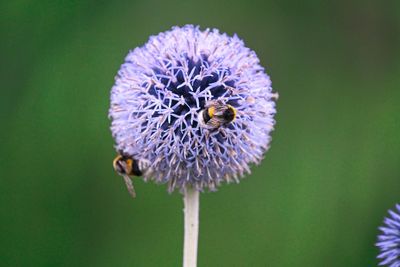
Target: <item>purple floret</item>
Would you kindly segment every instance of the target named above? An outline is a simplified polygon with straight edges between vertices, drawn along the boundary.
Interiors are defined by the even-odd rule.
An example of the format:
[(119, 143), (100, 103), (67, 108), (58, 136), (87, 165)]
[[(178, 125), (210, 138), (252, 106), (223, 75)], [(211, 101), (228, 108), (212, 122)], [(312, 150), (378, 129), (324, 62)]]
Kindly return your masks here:
[(400, 205), (397, 204), (396, 207), (397, 211), (388, 210), (390, 215), (384, 219), (384, 226), (380, 227), (381, 233), (378, 237), (378, 241), (376, 245), (380, 250), (378, 257), (381, 261), (379, 264), (380, 266), (385, 265), (391, 267), (400, 267), (400, 209)]
[[(270, 134), (274, 127), (275, 99), (277, 95), (272, 92), (271, 81), (260, 64), (255, 52), (244, 46), (244, 42), (235, 35), (231, 37), (220, 33), (215, 29), (202, 31), (197, 27), (187, 25), (183, 27), (174, 27), (170, 30), (151, 37), (145, 45), (130, 51), (120, 69), (111, 92), (111, 104), (109, 115), (112, 121), (111, 130), (116, 143), (117, 152), (150, 163), (143, 176), (144, 180), (153, 180), (159, 183), (168, 183), (170, 192), (176, 188), (183, 189), (188, 183), (199, 190), (206, 188), (213, 190), (222, 182), (238, 182), (241, 177), (250, 172), (249, 164), (260, 162), (269, 146)], [(237, 112), (235, 120), (216, 129), (206, 129), (199, 121), (199, 114), (210, 101), (217, 99), (235, 108)]]

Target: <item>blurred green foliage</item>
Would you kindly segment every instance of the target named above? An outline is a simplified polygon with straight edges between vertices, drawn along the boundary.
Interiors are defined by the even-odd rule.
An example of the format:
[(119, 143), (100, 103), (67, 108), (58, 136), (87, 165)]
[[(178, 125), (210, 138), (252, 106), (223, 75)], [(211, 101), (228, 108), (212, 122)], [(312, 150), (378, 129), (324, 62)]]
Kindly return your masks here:
[(374, 246), (378, 228), (386, 213), (400, 198), (400, 1), (276, 1), (160, 1), (114, 1), (18, 0), (0, 2), (0, 77), (2, 82), (0, 100), (1, 131), (0, 164), (0, 266), (180, 266), (182, 255), (182, 202), (180, 193), (168, 195), (165, 187), (136, 180), (138, 199), (131, 199), (121, 178), (114, 174), (111, 163), (115, 154), (107, 116), (110, 90), (116, 73), (128, 50), (143, 44), (149, 36), (168, 29), (173, 25), (196, 24), (206, 27), (216, 27), (229, 34), (237, 33), (258, 55), (273, 80), (274, 89), (279, 92), (277, 123), (271, 148), (261, 166), (253, 167), (253, 174), (238, 185), (223, 186), (217, 193), (202, 194), (199, 254), (199, 266), (375, 266), (377, 250)]

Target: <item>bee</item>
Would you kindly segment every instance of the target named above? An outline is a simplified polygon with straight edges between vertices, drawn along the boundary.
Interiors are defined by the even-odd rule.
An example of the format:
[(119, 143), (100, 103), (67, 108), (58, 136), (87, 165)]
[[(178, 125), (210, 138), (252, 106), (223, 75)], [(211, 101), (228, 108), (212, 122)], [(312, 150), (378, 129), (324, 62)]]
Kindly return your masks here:
[(128, 190), (131, 196), (134, 198), (136, 197), (136, 193), (131, 178), (131, 176), (141, 176), (143, 175), (143, 171), (142, 171), (144, 166), (143, 162), (137, 160), (131, 157), (130, 157), (123, 155), (118, 155), (113, 161), (113, 166), (116, 172), (123, 177)]
[(237, 114), (237, 110), (232, 106), (223, 102), (222, 100), (214, 100), (206, 105), (205, 109), (199, 112), (199, 121), (202, 126), (208, 129), (213, 130), (226, 125), (230, 123), (235, 119)]

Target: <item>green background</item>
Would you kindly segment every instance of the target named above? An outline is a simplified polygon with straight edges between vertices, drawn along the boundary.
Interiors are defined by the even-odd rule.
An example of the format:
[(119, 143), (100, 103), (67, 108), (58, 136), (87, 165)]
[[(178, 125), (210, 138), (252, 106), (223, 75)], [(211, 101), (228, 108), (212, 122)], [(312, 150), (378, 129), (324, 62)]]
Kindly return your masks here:
[(1, 80), (0, 97), (0, 266), (180, 266), (182, 255), (182, 202), (180, 193), (167, 194), (166, 187), (136, 180), (137, 199), (131, 199), (121, 178), (114, 173), (111, 162), (115, 155), (107, 115), (109, 104), (109, 93), (114, 77), (128, 50), (145, 43), (149, 36), (169, 29), (172, 25), (197, 24), (206, 27), (215, 27), (229, 34), (237, 33), (257, 53), (272, 79), (274, 88), (280, 95), (272, 145), (261, 166), (253, 167), (253, 173), (238, 185), (223, 185), (218, 192), (201, 194), (199, 266), (376, 266), (378, 250), (374, 246), (380, 225), (387, 210), (400, 200), (400, 1), (394, 1), (207, 1), (77, 1), (0, 1), (0, 75)]

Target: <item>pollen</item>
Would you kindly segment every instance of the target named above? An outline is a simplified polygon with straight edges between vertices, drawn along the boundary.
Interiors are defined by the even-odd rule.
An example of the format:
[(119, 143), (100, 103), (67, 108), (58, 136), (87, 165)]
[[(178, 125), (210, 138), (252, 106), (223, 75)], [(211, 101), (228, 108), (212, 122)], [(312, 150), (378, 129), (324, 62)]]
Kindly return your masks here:
[(211, 106), (213, 107), (208, 108), (207, 112), (208, 110), (208, 115), (211, 119), (214, 115), (215, 113), (215, 107)]
[(127, 159), (126, 162), (126, 172), (127, 174), (131, 174), (132, 172), (133, 160), (131, 159)]

